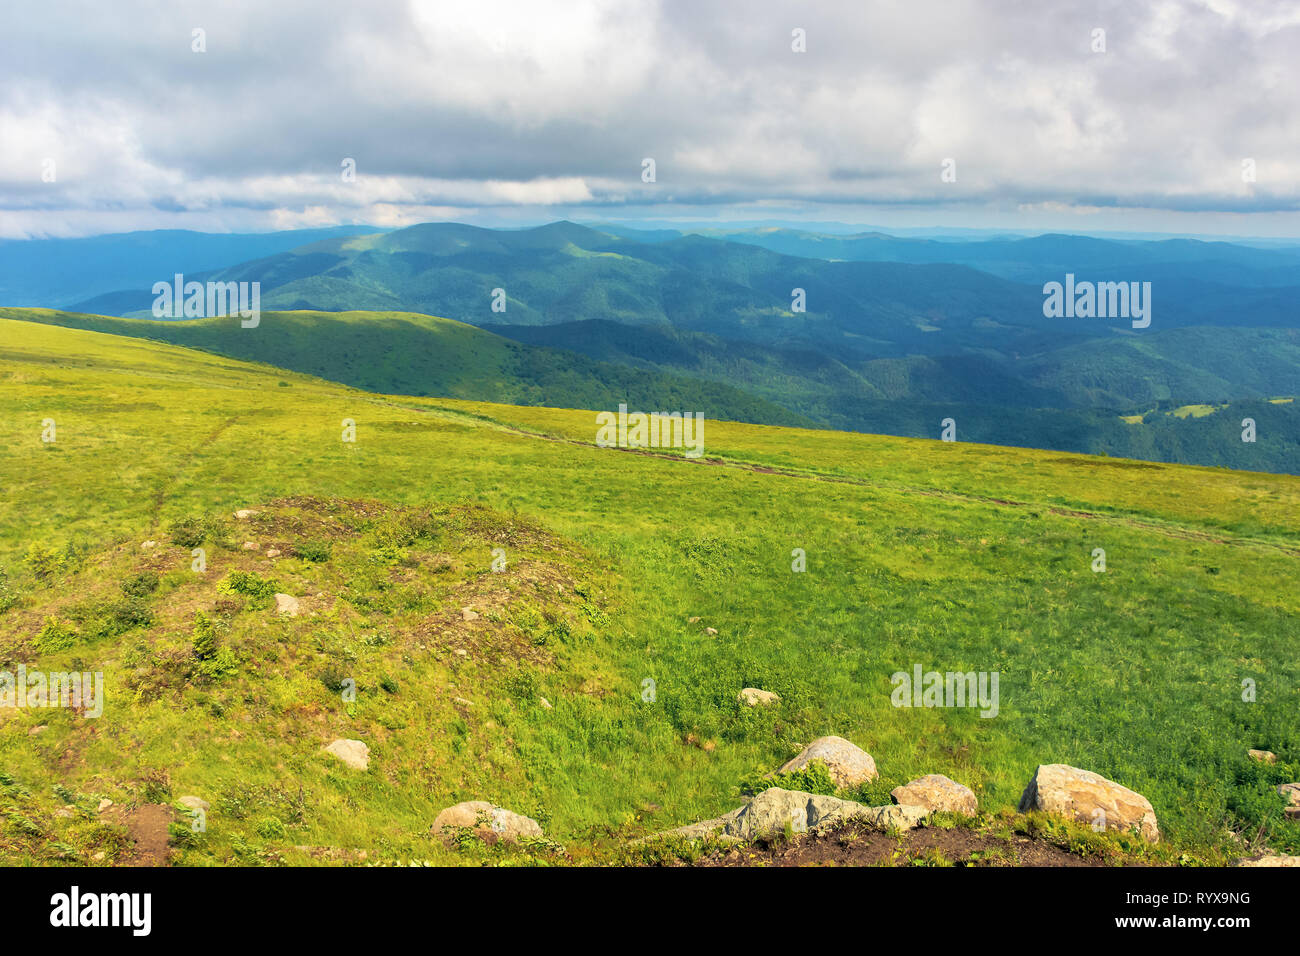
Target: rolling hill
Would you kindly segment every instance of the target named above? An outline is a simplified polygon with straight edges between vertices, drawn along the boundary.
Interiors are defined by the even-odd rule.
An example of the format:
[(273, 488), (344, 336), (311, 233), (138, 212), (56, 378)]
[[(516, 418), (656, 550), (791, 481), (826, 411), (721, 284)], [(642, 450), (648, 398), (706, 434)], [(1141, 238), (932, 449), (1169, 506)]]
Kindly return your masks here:
[[(606, 365), (599, 369), (546, 352), (564, 371), (522, 361), (504, 376), (519, 383), (504, 392), (500, 381), (456, 383), (450, 371), (383, 357), (363, 342), (291, 367), (369, 388), (564, 405), (604, 404), (610, 390), (578, 383), (593, 376), (655, 404), (654, 376), (667, 376), (669, 400), (700, 393), (730, 417), (781, 424), (801, 423), (887, 434), (933, 436), (943, 418), (962, 419), (973, 441), (1300, 473), (1297, 411), (1269, 404), (1300, 393), (1300, 289), (1297, 250), (1184, 240), (1137, 242), (1054, 235), (964, 242), (908, 239), (880, 235), (834, 236), (778, 230), (716, 230), (709, 235), (595, 229), (559, 222), (525, 230), (486, 229), (453, 223), (428, 223), (386, 233), (329, 238), (190, 278), (260, 283), (263, 308), (310, 312), (420, 313), (457, 319), (531, 346), (575, 352)], [(1153, 325), (1136, 331), (1126, 319), (1046, 319), (1040, 283), (1066, 274), (1152, 282)], [(1191, 428), (1147, 414), (1198, 403), (1237, 405), (1242, 419), (1260, 412), (1270, 420), (1265, 439), (1247, 446), (1221, 420)], [(80, 310), (148, 317), (148, 284), (89, 299)], [(791, 292), (803, 289), (807, 311), (794, 312)], [(257, 358), (237, 339), (226, 354)]]
[(310, 374), (370, 391), (570, 407), (615, 407), (622, 401), (635, 408), (681, 411), (703, 409), (735, 420), (804, 424), (808, 419), (722, 383), (592, 361), (574, 353), (522, 345), (462, 323), (426, 315), (360, 312), (330, 313), (300, 312), (264, 313), (256, 329), (243, 329), (237, 319), (220, 318), (183, 321), (149, 321), (42, 310), (0, 309), (0, 317), (82, 328), (173, 343)]

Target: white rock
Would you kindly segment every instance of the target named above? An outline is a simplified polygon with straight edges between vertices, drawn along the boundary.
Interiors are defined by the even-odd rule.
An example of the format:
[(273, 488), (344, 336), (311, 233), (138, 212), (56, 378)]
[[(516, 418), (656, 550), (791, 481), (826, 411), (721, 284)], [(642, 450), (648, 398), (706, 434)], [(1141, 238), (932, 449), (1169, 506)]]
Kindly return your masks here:
[(491, 844), (499, 840), (508, 843), (516, 843), (522, 838), (537, 838), (543, 835), (541, 827), (535, 820), (484, 801), (467, 801), (445, 808), (435, 818), (432, 829), (433, 834), (448, 843), (453, 843), (457, 830), (467, 828), (471, 830), (481, 839)]
[(236, 519), (243, 520), (260, 513), (260, 511), (252, 509), (241, 509), (234, 512), (234, 516)]
[(977, 800), (972, 790), (940, 774), (928, 774), (892, 790), (891, 797), (897, 804), (920, 806), (933, 811), (948, 811), (973, 816), (977, 811)]
[(770, 706), (780, 702), (780, 697), (775, 693), (755, 688), (744, 688), (738, 695), (738, 701), (750, 707), (759, 706)]
[(840, 788), (852, 787), (875, 779), (878, 775), (876, 766), (872, 756), (846, 739), (836, 736), (825, 736), (815, 740), (796, 756), (780, 767), (777, 773), (787, 773), (805, 768), (815, 761), (823, 762), (836, 786)]
[(178, 803), (192, 810), (201, 810), (206, 811), (211, 807), (208, 802), (197, 796), (187, 795), (179, 798)]
[(277, 593), (274, 595), (276, 604), (276, 613), (282, 615), (293, 617), (298, 615), (300, 607), (298, 600), (294, 597), (287, 594)]
[(364, 771), (368, 769), (369, 757), (369, 748), (363, 741), (344, 739), (336, 739), (324, 748), (324, 751), (335, 757), (351, 768)]
[(267, 558), (273, 558), (281, 556), (282, 552), (278, 549), (271, 548), (267, 550), (265, 554)]
[(470, 607), (461, 608), (462, 620), (467, 622), (478, 619), (479, 614)]
[(1149, 842), (1157, 842), (1159, 838), (1157, 819), (1151, 804), (1144, 796), (1092, 772), (1061, 764), (1039, 766), (1023, 794), (1019, 806), (1020, 811), (1036, 810), (1068, 817), (1087, 824), (1120, 831), (1135, 829)]
[(1300, 867), (1300, 856), (1284, 855), (1265, 855), (1258, 858), (1239, 860), (1233, 865), (1243, 867)]

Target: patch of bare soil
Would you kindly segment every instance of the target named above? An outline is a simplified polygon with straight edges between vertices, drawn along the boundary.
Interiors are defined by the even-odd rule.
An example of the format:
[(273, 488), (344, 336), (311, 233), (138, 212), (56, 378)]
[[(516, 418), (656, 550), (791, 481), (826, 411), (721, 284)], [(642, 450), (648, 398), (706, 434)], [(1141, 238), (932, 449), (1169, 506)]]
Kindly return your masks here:
[(697, 861), (696, 865), (710, 867), (747, 866), (898, 866), (950, 864), (976, 866), (1055, 867), (1096, 867), (1109, 865), (1100, 859), (1080, 856), (1045, 838), (1014, 834), (1008, 837), (961, 828), (920, 828), (896, 837), (856, 823), (848, 823), (828, 830), (815, 832), (787, 841), (783, 839), (723, 850)]
[(173, 809), (165, 804), (145, 804), (124, 815), (124, 822), (134, 845), (125, 862), (133, 866), (166, 866), (169, 858), (169, 840), (168, 825), (173, 819)]

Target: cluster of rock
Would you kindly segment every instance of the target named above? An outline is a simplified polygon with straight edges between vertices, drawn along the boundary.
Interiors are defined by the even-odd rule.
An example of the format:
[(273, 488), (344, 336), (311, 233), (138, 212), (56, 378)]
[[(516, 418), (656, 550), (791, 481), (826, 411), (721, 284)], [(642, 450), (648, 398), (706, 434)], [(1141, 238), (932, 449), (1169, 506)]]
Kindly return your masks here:
[[(871, 806), (839, 798), (773, 787), (760, 792), (746, 804), (721, 816), (669, 831), (671, 835), (692, 839), (711, 836), (724, 842), (752, 840), (786, 831), (803, 832), (853, 820), (881, 830), (914, 828), (934, 812), (953, 812), (969, 816), (976, 814), (978, 803), (973, 790), (941, 774), (927, 774), (891, 791), (892, 805)], [(1094, 773), (1062, 764), (1039, 765), (1018, 805), (1021, 812), (1036, 811), (1060, 815), (1102, 829), (1136, 832), (1150, 842), (1160, 840), (1155, 812), (1144, 796)], [(818, 739), (776, 771), (782, 774), (804, 769), (815, 763), (823, 764), (839, 789), (855, 787), (877, 778), (878, 772), (872, 756), (846, 739), (832, 736)]]
[[(721, 842), (746, 842), (787, 831), (801, 833), (853, 820), (879, 830), (912, 829), (934, 812), (948, 810), (972, 815), (978, 805), (972, 790), (942, 775), (930, 774), (891, 791), (892, 805), (872, 806), (827, 795), (770, 787), (757, 794), (748, 803), (723, 815), (660, 834), (695, 839), (709, 836)], [(783, 775), (821, 763), (838, 789), (852, 788), (876, 779), (879, 775), (873, 756), (842, 737), (830, 736), (818, 738), (775, 772)]]

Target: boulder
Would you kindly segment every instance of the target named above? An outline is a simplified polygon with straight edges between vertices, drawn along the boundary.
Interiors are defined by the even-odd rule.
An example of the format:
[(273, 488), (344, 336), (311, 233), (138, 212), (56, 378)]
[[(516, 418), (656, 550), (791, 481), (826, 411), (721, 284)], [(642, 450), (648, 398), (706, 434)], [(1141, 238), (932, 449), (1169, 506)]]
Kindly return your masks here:
[(335, 757), (351, 768), (364, 771), (368, 769), (369, 757), (369, 748), (363, 741), (344, 739), (336, 739), (324, 748), (324, 751)]
[(770, 837), (783, 833), (788, 825), (794, 834), (824, 828), (843, 822), (856, 821), (880, 830), (908, 829), (917, 826), (931, 811), (915, 806), (886, 806), (874, 807), (829, 796), (773, 787), (763, 791), (751, 799), (747, 804), (719, 817), (668, 831), (675, 836), (696, 839), (712, 835), (724, 842), (751, 841), (761, 837)]
[(484, 842), (494, 844), (499, 840), (508, 843), (518, 843), (521, 838), (538, 838), (543, 836), (543, 831), (535, 820), (484, 801), (466, 801), (442, 810), (435, 818), (432, 829), (433, 834), (449, 845), (453, 843), (457, 830), (469, 828)]
[(898, 805), (923, 807), (932, 811), (947, 811), (972, 816), (977, 812), (977, 800), (972, 790), (940, 774), (927, 774), (891, 791), (891, 797)]
[(1300, 867), (1300, 856), (1282, 855), (1265, 855), (1257, 858), (1239, 860), (1233, 865), (1241, 867)]
[(177, 802), (181, 805), (191, 810), (198, 810), (207, 811), (210, 807), (210, 803), (197, 796), (187, 795), (179, 798)]
[(1160, 840), (1157, 819), (1151, 804), (1144, 796), (1092, 772), (1061, 764), (1039, 765), (1023, 794), (1019, 806), (1021, 812), (1033, 810), (1060, 815), (1091, 825), (1100, 825), (1107, 829), (1125, 831), (1136, 829), (1142, 837), (1151, 842)]
[(282, 615), (293, 617), (299, 615), (299, 603), (297, 599), (291, 595), (280, 593), (274, 594), (276, 605), (276, 613)]
[(1279, 785), (1276, 791), (1288, 801), (1284, 812), (1288, 819), (1300, 819), (1300, 782)]
[(1263, 750), (1251, 749), (1248, 752), (1248, 756), (1257, 762), (1269, 764), (1275, 764), (1277, 760), (1276, 754), (1272, 752)]
[(846, 739), (836, 736), (825, 736), (815, 740), (796, 756), (780, 767), (777, 772), (782, 773), (803, 769), (817, 759), (824, 763), (837, 787), (844, 788), (852, 787), (875, 779), (878, 775), (873, 757)]
[(770, 706), (780, 702), (780, 697), (775, 693), (755, 688), (744, 688), (738, 695), (738, 701), (747, 706)]

